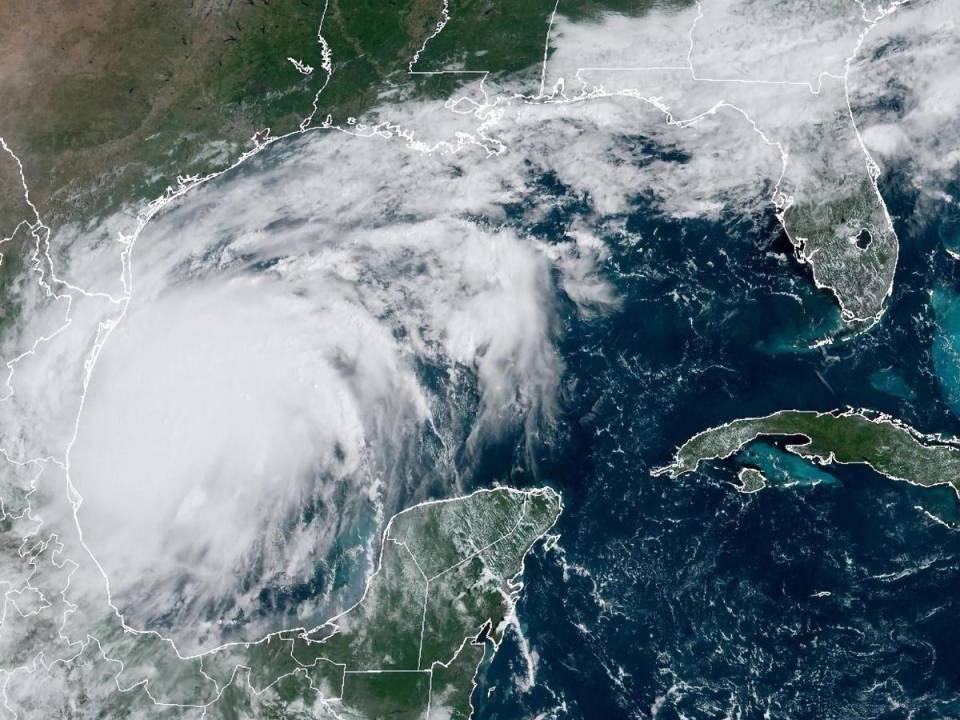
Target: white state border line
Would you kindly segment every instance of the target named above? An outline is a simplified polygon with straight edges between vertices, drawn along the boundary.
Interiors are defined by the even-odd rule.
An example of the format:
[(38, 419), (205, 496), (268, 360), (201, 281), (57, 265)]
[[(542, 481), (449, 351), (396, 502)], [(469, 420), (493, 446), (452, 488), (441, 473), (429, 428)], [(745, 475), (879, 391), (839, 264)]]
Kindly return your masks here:
[(879, 469), (868, 460), (838, 461), (833, 450), (825, 456), (801, 451), (813, 442), (812, 438), (805, 432), (773, 432), (761, 430), (754, 432), (730, 451), (724, 454), (698, 458), (692, 467), (684, 466), (679, 455), (684, 449), (699, 438), (718, 432), (737, 424), (747, 425), (752, 422), (762, 421), (785, 414), (797, 412), (808, 414), (813, 413), (818, 417), (829, 416), (838, 418), (857, 417), (877, 425), (887, 425), (903, 431), (918, 444), (928, 447), (944, 448), (960, 456), (960, 438), (946, 436), (941, 433), (924, 433), (890, 414), (861, 408), (848, 407), (842, 410), (822, 411), (791, 409), (782, 409), (764, 416), (737, 418), (697, 432), (676, 448), (672, 462), (666, 465), (651, 469), (648, 473), (654, 478), (665, 474), (672, 479), (697, 471), (701, 465), (708, 462), (729, 459), (748, 444), (762, 437), (774, 437), (792, 435), (806, 438), (806, 442), (787, 445), (786, 449), (795, 455), (825, 467), (831, 465), (860, 465), (868, 467), (876, 473), (892, 480), (923, 488), (951, 486), (960, 501), (960, 485), (947, 479), (936, 483), (924, 484)]
[[(58, 295), (45, 280), (48, 271), (53, 282), (68, 290), (88, 296), (102, 297), (121, 306), (121, 312), (112, 322), (101, 324), (93, 347), (87, 359), (79, 408), (74, 425), (74, 432), (68, 444), (62, 461), (53, 457), (39, 457), (15, 462), (19, 464), (27, 464), (52, 462), (65, 470), (68, 489), (68, 501), (74, 506), (74, 519), (81, 544), (103, 577), (107, 593), (108, 603), (121, 623), (124, 632), (152, 635), (170, 643), (178, 656), (185, 659), (170, 640), (153, 631), (136, 630), (126, 624), (121, 613), (112, 601), (108, 575), (85, 542), (77, 514), (82, 499), (69, 477), (69, 456), (75, 442), (90, 380), (99, 355), (112, 331), (125, 315), (133, 293), (132, 250), (141, 232), (151, 219), (167, 205), (193, 189), (230, 171), (275, 142), (310, 130), (329, 129), (360, 135), (365, 125), (350, 129), (334, 125), (329, 114), (321, 125), (312, 124), (318, 109), (320, 95), (326, 87), (333, 73), (331, 48), (323, 36), (323, 25), (328, 7), (326, 3), (316, 35), (321, 48), (322, 68), (326, 74), (324, 82), (313, 98), (312, 111), (300, 124), (298, 130), (274, 137), (268, 128), (255, 134), (251, 139), (252, 147), (224, 169), (202, 176), (178, 176), (176, 187), (169, 187), (163, 195), (149, 202), (137, 216), (135, 229), (129, 234), (121, 233), (118, 238), (125, 247), (121, 254), (121, 279), (124, 295), (118, 299), (106, 293), (89, 292), (56, 277), (50, 251), (50, 230), (42, 223), (38, 210), (29, 199), (29, 191), (19, 158), (0, 136), (1, 148), (15, 159), (20, 169), (25, 198), (35, 217), (35, 222), (27, 226), (37, 242), (33, 258), (35, 271), (38, 275), (38, 283), (50, 298), (67, 301), (64, 324), (51, 335), (37, 339), (31, 348), (7, 363), (9, 374), (5, 384), (12, 393), (13, 389), (11, 384), (16, 363), (33, 354), (42, 343), (50, 340), (71, 325), (70, 308), (73, 298), (70, 294)], [(410, 75), (456, 74), (481, 75), (480, 87), (486, 102), (481, 106), (466, 98), (451, 98), (446, 106), (455, 112), (462, 101), (475, 106), (472, 112), (482, 119), (483, 112), (496, 107), (504, 98), (497, 97), (491, 102), (483, 87), (487, 75), (485, 71), (453, 71), (423, 72), (415, 71), (413, 67), (431, 39), (437, 36), (450, 19), (448, 0), (443, 0), (441, 16), (434, 33), (425, 40), (423, 45), (408, 65)], [(879, 20), (911, 0), (896, 0), (885, 7), (877, 5), (877, 16), (870, 18), (862, 0), (856, 0), (861, 7), (863, 20), (868, 25), (862, 32), (852, 54), (847, 60), (844, 81), (848, 110), (853, 120), (849, 96), (849, 75), (851, 66), (867, 34)], [(514, 99), (547, 103), (569, 101), (565, 96), (557, 96), (556, 90), (551, 96), (544, 95), (549, 51), (550, 33), (559, 5), (558, 1), (552, 13), (546, 37), (539, 95), (533, 97), (516, 94)], [(382, 126), (372, 128), (371, 135), (395, 134), (406, 139), (415, 148), (428, 151), (444, 147), (453, 147), (446, 143), (438, 143), (432, 147), (415, 140), (412, 132), (392, 123), (387, 123)], [(492, 154), (503, 152), (503, 146), (485, 135), (484, 131), (491, 119), (481, 123), (475, 136), (470, 136), (466, 143), (479, 144)], [(714, 113), (721, 107), (729, 107), (744, 116), (767, 143), (779, 146), (786, 167), (786, 157), (781, 146), (769, 140), (744, 110), (729, 104), (720, 104), (684, 123), (674, 122), (679, 125), (692, 123), (701, 117)], [(692, 79), (703, 82), (725, 82), (792, 85), (798, 82), (739, 79), (698, 78), (691, 63), (689, 68), (661, 68), (666, 69), (690, 70)], [(692, 59), (694, 27), (702, 15), (702, 6), (698, 0), (698, 15), (690, 29), (690, 48), (688, 52), (688, 61)], [(7, 703), (6, 687), (13, 670), (0, 672), (4, 680), (2, 694), (4, 707), (13, 714)], [(861, 147), (873, 172), (879, 171), (864, 145), (854, 121), (854, 127)], [(69, 587), (69, 580), (61, 594), (68, 607), (61, 630), (61, 637), (72, 645), (62, 632), (67, 617), (75, 608), (64, 596)], [(42, 244), (48, 269), (42, 268), (39, 256)], [(573, 101), (593, 99), (611, 95), (593, 94)], [(652, 104), (658, 106), (655, 98), (640, 98)], [(773, 204), (777, 205), (782, 198), (775, 195)], [(881, 199), (888, 221), (890, 215)], [(12, 460), (4, 449), (4, 459)], [(876, 189), (876, 176), (870, 179)], [(883, 312), (882, 308), (874, 320), (878, 320)], [(458, 146), (465, 144), (462, 137), (458, 142)], [(815, 93), (811, 83), (804, 83)], [(22, 222), (13, 232), (20, 232)], [(95, 638), (89, 637), (82, 647)], [(61, 566), (73, 560), (65, 559)], [(820, 73), (819, 80), (825, 75), (830, 73)], [(348, 120), (348, 126), (357, 124)], [(29, 504), (26, 513), (30, 513)]]

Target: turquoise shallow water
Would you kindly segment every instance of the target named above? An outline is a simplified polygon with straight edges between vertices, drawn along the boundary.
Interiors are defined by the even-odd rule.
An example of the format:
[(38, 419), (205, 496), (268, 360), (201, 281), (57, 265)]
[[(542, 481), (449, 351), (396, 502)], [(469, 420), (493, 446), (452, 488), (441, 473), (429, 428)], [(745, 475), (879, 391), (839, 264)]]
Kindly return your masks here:
[(930, 303), (935, 315), (937, 328), (931, 350), (933, 364), (945, 398), (955, 414), (960, 417), (960, 295), (951, 289), (944, 287), (933, 290)]
[(746, 447), (738, 454), (736, 459), (744, 464), (758, 468), (772, 486), (794, 487), (799, 486), (813, 486), (821, 484), (831, 484), (837, 482), (837, 478), (814, 464), (765, 442), (753, 442)]
[[(715, 223), (662, 218), (641, 203), (621, 222), (625, 241), (610, 240), (614, 252), (603, 271), (615, 282), (624, 304), (617, 313), (587, 322), (568, 312), (559, 318), (567, 382), (562, 421), (566, 434), (541, 460), (531, 483), (549, 481), (565, 493), (558, 550), (530, 556), (519, 613), (528, 647), (511, 634), (483, 671), (476, 695), (479, 718), (657, 718), (661, 720), (736, 718), (939, 720), (960, 715), (960, 539), (956, 497), (946, 488), (926, 489), (888, 480), (862, 466), (817, 467), (767, 442), (754, 443), (730, 460), (709, 464), (675, 481), (649, 477), (649, 470), (668, 462), (676, 446), (700, 430), (737, 418), (790, 408), (822, 410), (850, 405), (887, 412), (926, 432), (960, 433), (960, 264), (942, 250), (940, 220), (918, 215), (911, 198), (895, 194), (905, 183), (891, 183), (886, 195), (903, 244), (896, 286), (883, 321), (867, 333), (815, 350), (806, 345), (834, 321), (832, 299), (816, 291), (772, 218), (731, 219)], [(563, 235), (578, 205), (557, 203), (556, 217), (525, 229), (546, 242)], [(760, 468), (773, 486), (747, 495), (731, 487), (744, 464)], [(545, 179), (543, 196), (563, 199), (565, 189)], [(534, 658), (536, 683), (528, 689), (529, 656)]]
[(914, 399), (915, 395), (899, 372), (892, 368), (885, 368), (876, 371), (870, 375), (870, 385), (875, 389), (886, 394), (908, 400)]

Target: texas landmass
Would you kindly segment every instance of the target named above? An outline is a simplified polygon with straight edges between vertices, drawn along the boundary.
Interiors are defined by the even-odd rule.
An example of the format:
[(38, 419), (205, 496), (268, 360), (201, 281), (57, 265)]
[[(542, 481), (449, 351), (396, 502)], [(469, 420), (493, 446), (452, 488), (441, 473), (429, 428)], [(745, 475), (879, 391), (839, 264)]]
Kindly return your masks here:
[[(595, 23), (605, 16), (637, 17), (654, 12), (678, 13), (695, 7), (693, 0), (586, 0), (559, 4), (550, 0), (457, 0), (442, 3), (321, 0), (197, 3), (187, 0), (148, 4), (98, 0), (71, 6), (13, 0), (0, 8), (0, 89), (7, 101), (0, 109), (0, 135), (10, 152), (0, 154), (0, 295), (5, 299), (0, 327), (15, 320), (21, 277), (45, 271), (37, 252), (44, 244), (65, 262), (72, 242), (94, 247), (115, 241), (119, 231), (128, 236), (157, 204), (222, 171), (281, 137), (320, 128), (349, 130), (379, 108), (414, 98), (452, 98), (460, 86), (483, 79), (487, 94), (501, 82), (514, 89), (506, 94), (517, 101), (545, 103), (575, 99), (536, 93), (543, 63), (555, 49), (547, 39), (556, 12), (576, 23)], [(822, 93), (836, 108), (831, 122), (811, 121), (802, 136), (784, 138), (792, 157), (773, 202), (799, 262), (809, 265), (816, 285), (835, 294), (846, 330), (863, 331), (882, 315), (897, 263), (898, 241), (875, 181), (878, 170), (862, 148), (846, 98), (846, 87), (837, 81)], [(21, 178), (35, 207), (26, 208), (20, 200)]]
[[(101, 0), (72, 4), (12, 0), (0, 7), (0, 88), (6, 101), (0, 108), (0, 134), (20, 159), (33, 201), (49, 228), (71, 225), (90, 233), (103, 217), (122, 209), (134, 212), (178, 185), (179, 178), (196, 179), (225, 170), (264, 141), (318, 127), (350, 127), (385, 98), (448, 97), (458, 86), (483, 76), (504, 77), (536, 71), (555, 0), (519, 0), (509, 3), (468, 0), (446, 3), (413, 0), (385, 3), (374, 0), (247, 0), (243, 2), (198, 3), (193, 0), (141, 3)], [(0, 234), (24, 218), (19, 202), (19, 180), (0, 167), (0, 190), (17, 190), (0, 194)], [(607, 8), (637, 15), (657, 5), (660, 0), (584, 0), (574, 10), (583, 19)]]
[[(863, 409), (847, 409), (827, 412), (784, 410), (766, 416), (738, 419), (697, 433), (678, 448), (671, 464), (652, 470), (653, 476), (666, 475), (673, 478), (695, 471), (705, 461), (728, 459), (756, 439), (776, 437), (792, 439), (785, 447), (785, 451), (821, 465), (842, 464), (864, 464), (885, 477), (925, 487), (950, 485), (960, 499), (960, 440), (922, 433), (892, 416)], [(753, 492), (766, 485), (762, 473), (758, 468), (746, 467), (740, 471), (741, 492)]]
[[(480, 664), (498, 649), (521, 593), (524, 561), (531, 548), (547, 535), (562, 511), (561, 496), (550, 488), (523, 490), (495, 488), (448, 500), (424, 502), (393, 515), (382, 536), (378, 563), (359, 602), (320, 626), (275, 632), (256, 642), (228, 644), (197, 656), (182, 657), (170, 641), (155, 633), (131, 630), (112, 615), (91, 628), (80, 652), (60, 659), (54, 646), (45, 654), (51, 670), (44, 685), (9, 683), (9, 700), (35, 717), (75, 717), (65, 703), (61, 683), (80, 690), (89, 708), (97, 707), (97, 717), (142, 717), (146, 710), (163, 710), (163, 717), (201, 717), (211, 720), (312, 718), (466, 720), (473, 712), (471, 698)], [(51, 642), (59, 634), (52, 625)], [(28, 659), (6, 658), (14, 663)]]

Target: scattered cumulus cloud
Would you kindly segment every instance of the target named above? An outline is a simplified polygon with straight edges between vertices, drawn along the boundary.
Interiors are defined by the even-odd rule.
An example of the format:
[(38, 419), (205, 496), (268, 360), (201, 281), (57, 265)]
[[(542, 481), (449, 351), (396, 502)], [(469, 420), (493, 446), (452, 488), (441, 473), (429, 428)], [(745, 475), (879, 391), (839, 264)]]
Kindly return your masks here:
[[(506, 97), (483, 107), (478, 84), (458, 103), (412, 101), (384, 106), (351, 134), (321, 130), (277, 146), (164, 210), (139, 237), (131, 260), (132, 300), (102, 349), (84, 396), (84, 363), (118, 317), (125, 289), (121, 242), (109, 241), (128, 218), (106, 218), (102, 229), (58, 228), (55, 261), (66, 279), (95, 293), (52, 295), (36, 284), (23, 288), (26, 326), (3, 340), (5, 359), (16, 360), (1, 421), (7, 449), (18, 457), (62, 456), (77, 429), (69, 458), (70, 479), (83, 498), (79, 513), (87, 543), (110, 578), (114, 600), (134, 624), (164, 623), (187, 648), (219, 640), (217, 621), (255, 610), (260, 591), (309, 581), (316, 567), (344, 549), (359, 563), (384, 515), (434, 490), (456, 491), (463, 459), (512, 432), (523, 445), (547, 434), (557, 414), (563, 363), (557, 351), (561, 296), (586, 318), (618, 311), (620, 300), (603, 267), (610, 253), (600, 229), (605, 220), (632, 212), (641, 195), (659, 212), (677, 217), (711, 217), (764, 210), (789, 158), (787, 180), (796, 189), (830, 169), (845, 172), (856, 147), (837, 155), (815, 147), (819, 124), (832, 122), (847, 103), (841, 82), (828, 76), (817, 94), (804, 84), (843, 67), (842, 49), (865, 27), (858, 3), (834, 4), (835, 13), (778, 15), (777, 63), (764, 64), (754, 35), (742, 35), (739, 64), (719, 63), (723, 48), (710, 45), (709, 22), (736, 31), (745, 4), (704, 4), (702, 18), (696, 8), (635, 18), (605, 15), (578, 25), (557, 17), (546, 81), (564, 91), (549, 103)], [(949, 4), (929, 2), (942, 11), (922, 18), (900, 9), (872, 31), (851, 77), (863, 139), (883, 163), (911, 160), (931, 173), (949, 171), (956, 94), (948, 70), (933, 63), (950, 45)], [(548, 242), (524, 232), (522, 219), (537, 216), (540, 179), (546, 174), (586, 208), (576, 223)], [(684, 66), (692, 59), (698, 72), (779, 73), (794, 84), (749, 86), (739, 82), (698, 83)], [(902, 113), (866, 108), (863, 99), (882, 86), (910, 98)], [(831, 50), (812, 65), (810, 37)], [(320, 599), (299, 606), (301, 615), (328, 610)], [(42, 259), (30, 278), (50, 277)]]

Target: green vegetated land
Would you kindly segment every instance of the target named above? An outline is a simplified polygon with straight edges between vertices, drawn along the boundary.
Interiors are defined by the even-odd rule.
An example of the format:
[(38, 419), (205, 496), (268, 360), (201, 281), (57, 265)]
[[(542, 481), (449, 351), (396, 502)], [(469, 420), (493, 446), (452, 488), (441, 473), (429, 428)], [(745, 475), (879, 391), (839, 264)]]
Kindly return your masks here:
[[(51, 228), (72, 221), (84, 225), (122, 206), (155, 198), (180, 175), (203, 175), (226, 167), (249, 148), (252, 134), (269, 127), (275, 136), (296, 130), (315, 110), (314, 125), (329, 117), (335, 125), (369, 110), (387, 88), (406, 83), (431, 92), (448, 91), (476, 76), (410, 77), (407, 69), (420, 49), (416, 72), (447, 70), (500, 74), (524, 72), (542, 62), (549, 20), (555, 8), (575, 19), (589, 20), (604, 9), (634, 13), (686, 4), (690, 0), (596, 0), (557, 3), (553, 0), (450, 0), (446, 16), (441, 1), (428, 0), (255, 0), (209, 3), (181, 0), (130, 3), (119, 0), (95, 0), (67, 5), (50, 1), (9, 0), (0, 10), (0, 89), (6, 101), (0, 106), (0, 134), (23, 161), (33, 199)], [(0, 226), (8, 224), (17, 212), (0, 200)], [(304, 75), (291, 60), (313, 70)]]
[[(317, 93), (324, 88), (318, 110), (322, 119), (330, 112), (337, 118), (360, 112), (372, 103), (383, 79), (402, 68), (433, 29), (440, 6), (423, 2), (385, 3), (368, 0), (248, 0), (244, 2), (198, 3), (191, 0), (134, 3), (110, 0), (71, 4), (12, 0), (0, 10), (0, 45), (5, 47), (0, 87), (6, 100), (0, 110), (0, 133), (23, 161), (33, 197), (50, 227), (73, 221), (84, 224), (127, 203), (134, 204), (157, 196), (180, 175), (206, 174), (227, 166), (249, 148), (251, 135), (268, 127), (275, 136), (295, 130), (312, 112)], [(322, 24), (333, 72), (328, 81), (320, 35)], [(314, 70), (303, 75), (291, 58)]]
[(547, 35), (554, 12), (576, 22), (589, 22), (597, 19), (606, 12), (637, 16), (653, 10), (673, 11), (694, 5), (694, 0), (558, 0), (517, 0), (510, 2), (495, 0), (449, 0), (449, 18), (442, 31), (432, 38), (420, 54), (413, 70), (418, 73), (446, 73), (442, 75), (416, 78), (417, 88), (435, 96), (446, 96), (465, 80), (459, 73), (489, 74), (493, 79), (525, 77), (524, 92), (535, 93), (539, 90), (539, 78), (545, 52), (548, 57), (553, 48), (547, 44)]
[[(855, 329), (870, 326), (883, 307), (892, 286), (899, 250), (898, 239), (889, 224), (882, 201), (869, 179), (865, 178), (848, 189), (838, 188), (836, 196), (827, 202), (818, 201), (794, 204), (784, 213), (784, 225), (791, 239), (798, 247), (799, 254), (813, 266), (815, 278), (834, 292), (842, 304), (844, 321)], [(825, 178), (823, 184), (835, 182), (834, 178)]]
[[(206, 707), (206, 718), (426, 718), (467, 718), (472, 714), (471, 698), (476, 672), (487, 651), (498, 644), (523, 585), (519, 581), (526, 553), (552, 528), (562, 509), (560, 496), (549, 488), (521, 491), (502, 488), (479, 491), (464, 497), (416, 506), (393, 516), (383, 536), (378, 568), (370, 579), (359, 603), (315, 630), (294, 630), (274, 634), (257, 643), (228, 645), (204, 655), (186, 659), (176, 656), (168, 642), (155, 636), (126, 633), (118, 628), (100, 633), (98, 641), (108, 656), (124, 663), (117, 680), (121, 687), (131, 687), (149, 677), (146, 688), (155, 702)], [(145, 701), (139, 693), (110, 698), (110, 707), (131, 711)]]
[[(364, 597), (357, 605), (313, 632), (276, 637), (244, 649), (242, 664), (250, 667), (251, 686), (262, 688), (273, 682), (272, 677), (298, 672), (311, 681), (290, 690), (293, 696), (283, 698), (284, 704), (333, 702), (359, 717), (422, 718), (429, 706), (436, 717), (467, 718), (471, 713), (470, 697), (477, 668), (484, 655), (486, 637), (499, 643), (505, 617), (512, 609), (521, 587), (514, 579), (520, 573), (525, 555), (556, 521), (561, 510), (560, 496), (548, 489), (521, 492), (498, 488), (454, 500), (418, 506), (393, 517), (384, 535), (379, 567), (369, 582)], [(224, 678), (236, 664), (235, 650), (203, 658), (205, 669), (219, 666)]]
[(727, 458), (760, 436), (800, 437), (799, 441), (786, 446), (787, 450), (801, 457), (824, 463), (861, 463), (888, 477), (924, 486), (951, 485), (960, 497), (960, 445), (952, 441), (923, 435), (912, 428), (894, 419), (866, 411), (827, 412), (787, 410), (774, 413), (765, 417), (740, 419), (699, 433), (680, 446), (672, 463), (655, 471), (655, 475), (666, 474), (674, 478), (695, 470), (702, 461)]
[[(440, 3), (411, 0), (399, 4), (368, 0), (248, 0), (244, 2), (198, 3), (193, 0), (130, 3), (119, 0), (94, 0), (65, 7), (58, 3), (12, 0), (0, 9), (0, 45), (9, 50), (1, 55), (0, 89), (6, 99), (0, 108), (0, 133), (23, 161), (33, 197), (50, 227), (73, 221), (83, 225), (123, 206), (155, 198), (180, 175), (203, 175), (226, 167), (250, 147), (251, 135), (268, 127), (275, 136), (295, 130), (312, 112), (319, 91), (318, 120), (342, 121), (371, 107), (387, 78), (405, 69), (411, 57), (433, 31), (440, 14)], [(319, 33), (327, 43), (332, 74), (324, 70), (324, 48)], [(8, 222), (14, 210), (3, 207), (0, 222)], [(301, 74), (291, 58), (314, 70)]]
[(517, 0), (513, 2), (495, 2), (491, 0), (451, 0), (449, 4), (449, 19), (440, 33), (431, 40), (419, 57), (414, 70), (418, 72), (456, 71), (488, 72), (496, 74), (522, 71), (542, 63), (549, 22), (557, 0)]
[[(689, 3), (693, 0), (562, 0), (520, 0), (511, 3), (488, 0), (450, 0), (446, 14), (440, 0), (230, 0), (226, 2), (94, 0), (65, 4), (49, 0), (11, 0), (0, 7), (0, 135), (22, 162), (31, 197), (45, 225), (56, 231), (70, 225), (81, 236), (97, 242), (98, 222), (120, 210), (136, 210), (177, 184), (177, 177), (204, 176), (227, 168), (254, 146), (251, 137), (268, 129), (274, 137), (298, 130), (304, 123), (343, 125), (384, 101), (419, 95), (445, 97), (484, 73), (522, 77), (533, 93), (553, 8), (577, 20), (589, 20), (605, 9), (635, 14)], [(1, 246), (0, 294), (7, 300), (5, 316), (16, 315), (15, 285), (37, 240), (26, 227)], [(37, 219), (23, 201), (18, 170), (8, 167), (11, 158), (2, 152), (0, 171), (0, 240), (10, 237), (18, 223)], [(414, 75), (408, 69), (419, 52)]]

